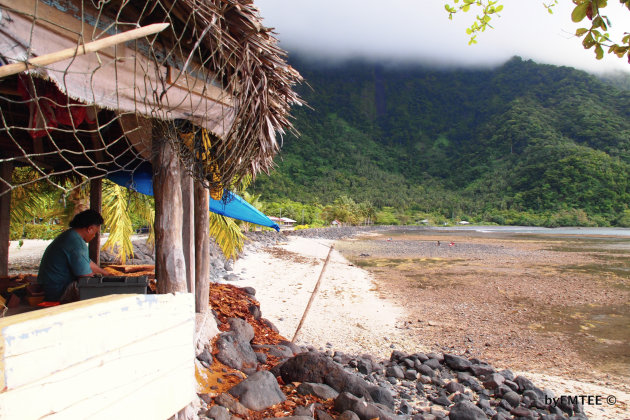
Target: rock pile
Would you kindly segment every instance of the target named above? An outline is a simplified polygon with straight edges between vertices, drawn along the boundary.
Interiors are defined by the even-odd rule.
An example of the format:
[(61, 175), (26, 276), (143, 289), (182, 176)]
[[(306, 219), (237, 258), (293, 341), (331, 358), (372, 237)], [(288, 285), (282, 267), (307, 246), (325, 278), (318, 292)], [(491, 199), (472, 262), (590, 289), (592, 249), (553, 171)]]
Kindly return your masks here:
[[(214, 357), (226, 366), (243, 371), (249, 376), (223, 393), (199, 395), (203, 403), (198, 417), (225, 420), (240, 418), (341, 419), (447, 419), (456, 420), (479, 419), (586, 419), (582, 405), (563, 400), (556, 404), (550, 404), (554, 396), (551, 391), (538, 388), (526, 377), (516, 376), (509, 370), (498, 370), (483, 361), (446, 353), (420, 353), (408, 354), (395, 350), (388, 360), (377, 360), (370, 355), (352, 356), (339, 351), (319, 351), (312, 347), (298, 347), (276, 335), (275, 343), (256, 344), (265, 333), (261, 329), (260, 318), (255, 322), (250, 310), (244, 318), (217, 316), (225, 332), (221, 333), (212, 352)], [(250, 300), (256, 291), (249, 290), (245, 293)], [(208, 365), (208, 354), (199, 356)]]

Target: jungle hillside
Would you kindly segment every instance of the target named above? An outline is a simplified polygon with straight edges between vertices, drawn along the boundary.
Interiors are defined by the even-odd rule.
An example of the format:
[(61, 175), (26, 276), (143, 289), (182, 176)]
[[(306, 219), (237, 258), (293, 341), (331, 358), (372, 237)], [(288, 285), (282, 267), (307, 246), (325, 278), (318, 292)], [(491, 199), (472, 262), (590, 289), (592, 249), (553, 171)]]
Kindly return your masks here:
[(316, 63), (292, 54), (292, 64), (306, 79), (299, 92), (310, 106), (294, 109), (295, 126), (301, 135), (285, 135), (275, 171), (270, 176), (260, 174), (251, 188), (269, 215), (292, 217), (300, 223), (309, 224), (327, 223), (334, 218), (351, 223), (414, 223), (427, 218), (434, 224), (462, 220), (487, 223), (554, 226), (630, 226), (630, 91), (626, 90), (628, 78), (603, 79), (573, 68), (539, 64), (515, 57), (499, 67), (490, 69), (433, 69), (411, 64), (387, 64), (359, 61), (331, 64)]

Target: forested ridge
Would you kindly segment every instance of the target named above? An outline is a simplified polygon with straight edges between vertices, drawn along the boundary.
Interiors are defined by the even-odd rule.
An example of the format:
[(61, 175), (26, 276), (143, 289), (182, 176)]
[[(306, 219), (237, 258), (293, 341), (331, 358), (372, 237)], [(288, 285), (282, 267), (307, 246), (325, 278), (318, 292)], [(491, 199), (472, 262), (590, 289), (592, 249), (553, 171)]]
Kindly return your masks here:
[(260, 175), (253, 186), (263, 201), (279, 203), (290, 201), (325, 206), (351, 201), (389, 212), (405, 223), (422, 217), (463, 219), (509, 224), (576, 225), (630, 225), (630, 192), (628, 177), (630, 173), (630, 93), (574, 68), (538, 64), (515, 57), (498, 68), (437, 70), (415, 65), (385, 65), (362, 61), (325, 65), (295, 58), (292, 65), (300, 71), (307, 83), (299, 88), (309, 105), (292, 111), (300, 137), (286, 136), (272, 176)]

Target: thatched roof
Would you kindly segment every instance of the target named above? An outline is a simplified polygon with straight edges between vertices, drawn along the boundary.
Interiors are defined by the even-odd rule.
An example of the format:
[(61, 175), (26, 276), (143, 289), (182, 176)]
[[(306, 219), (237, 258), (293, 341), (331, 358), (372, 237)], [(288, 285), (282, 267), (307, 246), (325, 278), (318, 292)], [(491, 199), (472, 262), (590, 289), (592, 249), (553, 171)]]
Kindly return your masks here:
[[(59, 171), (63, 170), (87, 176), (99, 176), (118, 169), (131, 169), (130, 162), (149, 158), (150, 138), (165, 136), (176, 144), (182, 144), (181, 132), (196, 132), (195, 140), (182, 149), (191, 169), (197, 177), (224, 185), (236, 177), (268, 170), (279, 148), (276, 136), (292, 128), (289, 116), (290, 106), (302, 103), (293, 88), (302, 78), (286, 61), (286, 53), (280, 49), (271, 29), (263, 26), (257, 9), (251, 0), (141, 0), (97, 2), (85, 0), (0, 0), (3, 14), (0, 30), (0, 55), (5, 62), (17, 62), (153, 23), (167, 22), (171, 25), (159, 34), (32, 70), (28, 74), (0, 79), (2, 123), (0, 129), (5, 135), (5, 154), (0, 161), (13, 160)], [(69, 122), (51, 121), (45, 112), (53, 95), (53, 108), (70, 115)], [(86, 119), (75, 119), (73, 110), (89, 104)], [(43, 77), (53, 88), (40, 84)], [(53, 90), (68, 96), (61, 100)], [(201, 136), (201, 127), (210, 135)]]

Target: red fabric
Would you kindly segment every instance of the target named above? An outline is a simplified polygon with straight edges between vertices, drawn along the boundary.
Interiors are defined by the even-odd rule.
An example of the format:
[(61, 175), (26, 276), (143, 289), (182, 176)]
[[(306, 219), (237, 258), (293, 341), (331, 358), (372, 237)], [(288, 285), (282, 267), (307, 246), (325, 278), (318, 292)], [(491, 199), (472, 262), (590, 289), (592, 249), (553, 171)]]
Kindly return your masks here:
[(69, 98), (63, 93), (58, 88), (55, 84), (42, 79), (21, 75), (18, 86), (19, 92), (23, 100), (29, 101), (30, 114), (29, 133), (33, 139), (45, 136), (50, 129), (63, 125), (76, 128), (86, 120), (87, 108), (84, 104)]
[(39, 303), (37, 306), (42, 308), (58, 306), (60, 305), (60, 302), (46, 301)]

